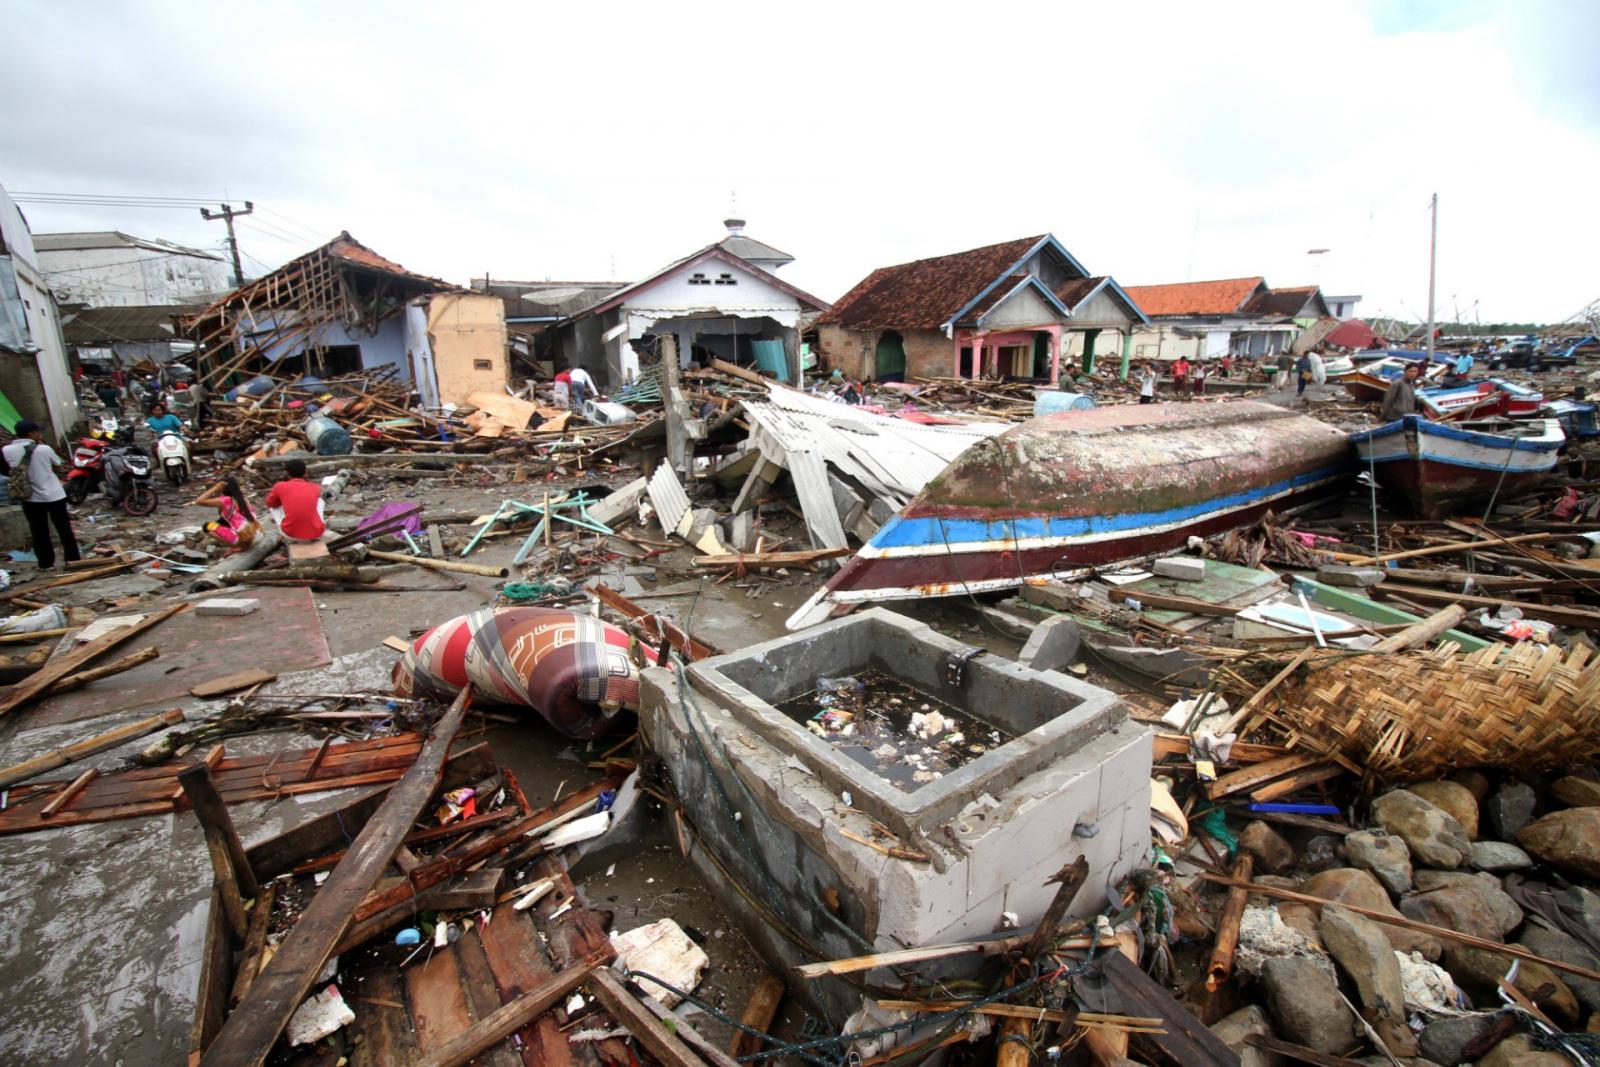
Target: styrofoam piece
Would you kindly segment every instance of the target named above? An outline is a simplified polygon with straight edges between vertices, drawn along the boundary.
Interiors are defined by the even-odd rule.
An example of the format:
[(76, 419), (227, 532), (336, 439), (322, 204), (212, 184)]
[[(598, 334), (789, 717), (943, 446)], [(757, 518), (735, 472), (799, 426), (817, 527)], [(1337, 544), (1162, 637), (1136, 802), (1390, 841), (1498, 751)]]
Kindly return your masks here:
[(241, 616), (250, 614), (258, 609), (260, 602), (254, 599), (236, 598), (213, 598), (199, 601), (194, 608), (195, 614), (201, 616)]

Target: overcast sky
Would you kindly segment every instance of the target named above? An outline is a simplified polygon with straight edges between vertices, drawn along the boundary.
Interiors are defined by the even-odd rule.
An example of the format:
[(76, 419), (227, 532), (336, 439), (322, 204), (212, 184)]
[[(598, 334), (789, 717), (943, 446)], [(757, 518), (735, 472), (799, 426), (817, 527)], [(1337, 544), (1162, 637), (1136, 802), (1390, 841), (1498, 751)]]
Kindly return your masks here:
[[(241, 230), (247, 273), (260, 273), (344, 230), (408, 268), (459, 282), (487, 272), (502, 278), (633, 279), (719, 238), (734, 195), (751, 234), (796, 256), (784, 277), (831, 301), (874, 267), (1050, 231), (1090, 269), (1131, 285), (1263, 274), (1271, 285), (1320, 283), (1328, 293), (1363, 293), (1362, 314), (1421, 317), (1427, 304), (1428, 195), (1440, 193), (1439, 317), (1560, 321), (1598, 298), (1600, 131), (1600, 4), (1590, 0), (1124, 4), (760, 3), (427, 5), (407, 3), (138, 4), (0, 0), (0, 183), (15, 190), (254, 199), (259, 209)], [(35, 232), (109, 228), (216, 248), (223, 229), (190, 211), (67, 207), (24, 205)]]

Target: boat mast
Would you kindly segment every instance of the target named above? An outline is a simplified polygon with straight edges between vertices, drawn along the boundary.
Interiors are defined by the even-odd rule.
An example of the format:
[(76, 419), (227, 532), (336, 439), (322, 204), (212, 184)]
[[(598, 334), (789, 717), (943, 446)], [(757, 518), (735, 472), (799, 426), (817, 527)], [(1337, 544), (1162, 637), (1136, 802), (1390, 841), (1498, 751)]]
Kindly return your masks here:
[(1435, 354), (1435, 278), (1436, 262), (1438, 194), (1434, 193), (1431, 198), (1431, 217), (1427, 336), (1426, 347), (1428, 366), (1432, 364)]

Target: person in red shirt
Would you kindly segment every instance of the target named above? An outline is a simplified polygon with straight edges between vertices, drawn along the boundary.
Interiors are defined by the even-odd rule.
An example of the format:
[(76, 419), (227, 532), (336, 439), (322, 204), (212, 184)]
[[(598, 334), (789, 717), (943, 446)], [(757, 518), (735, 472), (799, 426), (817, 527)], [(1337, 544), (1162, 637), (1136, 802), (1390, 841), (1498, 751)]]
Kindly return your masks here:
[(1190, 369), (1190, 365), (1186, 357), (1180, 355), (1171, 368), (1173, 381), (1174, 393), (1181, 399), (1188, 399), (1188, 381)]
[(323, 514), (324, 505), (319, 484), (306, 480), (306, 465), (301, 459), (291, 459), (285, 465), (286, 479), (275, 484), (265, 500), (285, 538), (296, 541), (315, 541), (322, 538), (326, 529)]

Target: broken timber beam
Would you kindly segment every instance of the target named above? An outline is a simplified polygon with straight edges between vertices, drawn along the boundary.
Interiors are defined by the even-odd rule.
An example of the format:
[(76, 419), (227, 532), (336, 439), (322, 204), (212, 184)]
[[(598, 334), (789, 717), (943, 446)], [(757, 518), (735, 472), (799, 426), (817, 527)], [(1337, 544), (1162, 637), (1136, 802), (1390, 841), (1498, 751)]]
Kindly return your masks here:
[(697, 660), (720, 654), (717, 649), (694, 638), (657, 614), (643, 609), (621, 594), (602, 583), (597, 583), (591, 590), (603, 604), (633, 619), (639, 620), (647, 631), (658, 637), (664, 635), (673, 647), (683, 653), (689, 660)]
[(1420, 622), (1412, 625), (1397, 633), (1385, 638), (1372, 647), (1369, 651), (1379, 653), (1392, 653), (1427, 643), (1453, 627), (1465, 617), (1466, 609), (1459, 605), (1449, 605)]
[(164, 727), (174, 725), (184, 720), (184, 712), (180, 709), (173, 709), (44, 753), (31, 759), (0, 769), (0, 788), (5, 788), (32, 777), (61, 767), (115, 747)]
[(1561, 625), (1592, 629), (1600, 628), (1600, 611), (1565, 605), (1549, 605), (1489, 596), (1472, 595), (1416, 586), (1381, 584), (1370, 589), (1371, 594), (1380, 599), (1397, 596), (1425, 605), (1440, 604), (1495, 608), (1502, 606), (1519, 608), (1525, 616), (1544, 620)]
[(818, 561), (851, 555), (853, 551), (846, 547), (837, 547), (783, 552), (745, 553), (699, 556), (692, 561), (692, 566), (698, 568), (723, 569), (755, 569), (809, 566)]
[(479, 1021), (416, 1062), (412, 1067), (458, 1067), (499, 1043), (553, 1007), (573, 989), (587, 980), (606, 960), (602, 958), (585, 960), (566, 968)]
[(463, 720), (472, 690), (469, 682), (446, 711), (409, 770), (389, 792), (377, 812), (358, 835), (348, 853), (324, 883), (202, 1057), (201, 1067), (261, 1067), (290, 1019), (302, 1003), (322, 966), (354, 919), (354, 911), (383, 872), (437, 786), (449, 748)]
[(706, 1067), (705, 1063), (653, 1014), (649, 1012), (607, 967), (595, 972), (587, 983), (589, 989), (613, 1017), (622, 1025), (665, 1067)]
[(188, 603), (178, 603), (150, 614), (134, 624), (116, 629), (78, 648), (67, 651), (49, 660), (38, 670), (0, 696), (0, 716), (7, 714), (45, 694), (55, 683), (78, 671), (103, 654), (171, 617), (190, 608)]
[(1115, 603), (1124, 603), (1130, 600), (1135, 600), (1145, 607), (1214, 616), (1235, 616), (1244, 608), (1227, 606), (1189, 597), (1143, 592), (1120, 587), (1113, 587), (1108, 590), (1108, 598)]

